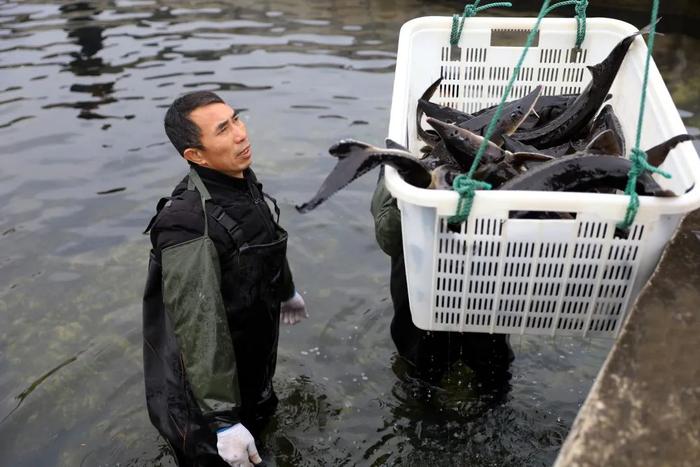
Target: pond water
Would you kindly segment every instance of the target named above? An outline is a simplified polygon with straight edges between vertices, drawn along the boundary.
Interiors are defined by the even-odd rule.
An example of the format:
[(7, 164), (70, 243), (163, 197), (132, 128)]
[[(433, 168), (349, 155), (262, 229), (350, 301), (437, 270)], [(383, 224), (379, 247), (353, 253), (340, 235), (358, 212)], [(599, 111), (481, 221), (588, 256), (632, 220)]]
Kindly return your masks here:
[[(344, 136), (380, 144), (387, 132), (398, 32), (402, 22), (420, 15), (451, 15), (463, 6), (457, 2), (404, 0), (252, 1), (169, 2), (162, 0), (97, 1), (85, 2), (0, 2), (0, 427), (0, 464), (17, 466), (60, 465), (175, 465), (146, 414), (141, 357), (141, 301), (150, 244), (142, 233), (160, 197), (168, 194), (187, 169), (162, 132), (162, 119), (166, 108), (177, 95), (196, 89), (212, 89), (243, 112), (255, 153), (254, 168), (268, 191), (280, 201), (283, 225), (290, 232), (289, 259), (312, 318), (296, 326), (282, 328), (275, 386), (282, 402), (259, 448), (270, 465), (551, 465), (611, 345), (609, 341), (566, 338), (512, 338), (515, 357), (508, 394), (497, 405), (484, 400), (470, 389), (470, 371), (456, 367), (438, 388), (411, 379), (390, 338), (389, 260), (377, 247), (368, 205), (377, 175), (362, 178), (309, 215), (299, 215), (292, 206), (309, 199), (334, 164), (326, 149)], [(700, 39), (680, 27), (668, 32), (661, 22), (655, 57), (689, 128), (698, 126), (700, 106)], [(533, 16), (537, 2), (518, 2), (522, 11), (493, 13)]]

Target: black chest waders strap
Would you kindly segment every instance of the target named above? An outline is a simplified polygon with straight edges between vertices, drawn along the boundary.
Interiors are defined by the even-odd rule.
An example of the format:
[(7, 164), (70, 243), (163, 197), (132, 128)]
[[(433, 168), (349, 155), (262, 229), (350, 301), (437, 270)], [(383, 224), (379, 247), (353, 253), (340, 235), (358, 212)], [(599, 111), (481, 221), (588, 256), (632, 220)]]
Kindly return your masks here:
[(263, 196), (269, 199), (273, 204), (276, 217), (275, 223), (279, 225), (280, 214), (280, 210), (277, 204), (276, 199), (264, 192), (262, 192)]
[(247, 179), (248, 183), (251, 193), (262, 193), (263, 197), (268, 199), (272, 202), (276, 216), (275, 223), (279, 225), (280, 214), (280, 210), (277, 204), (276, 199), (266, 193), (258, 188), (254, 181), (250, 179)]
[(214, 204), (210, 204), (210, 208), (209, 212), (216, 222), (226, 230), (233, 242), (235, 250), (238, 250), (245, 243), (243, 238), (244, 234), (243, 230), (238, 222), (237, 222), (230, 216), (218, 205)]
[(202, 181), (198, 173), (191, 167), (188, 180), (188, 190), (193, 191), (195, 188), (199, 192), (202, 206), (204, 219), (204, 236), (208, 238), (208, 227), (206, 205), (206, 200), (211, 200), (211, 196), (208, 190)]
[(210, 206), (209, 213), (217, 223), (219, 223), (227, 232), (233, 241), (234, 247), (237, 251), (244, 243), (243, 238), (244, 233), (238, 222), (226, 213), (223, 208), (213, 202), (211, 196), (199, 175), (194, 169), (191, 169), (188, 184), (188, 190), (192, 190), (195, 188), (199, 191), (202, 201), (202, 207), (204, 211), (205, 223), (205, 237), (208, 233), (206, 203), (207, 200), (211, 201)]

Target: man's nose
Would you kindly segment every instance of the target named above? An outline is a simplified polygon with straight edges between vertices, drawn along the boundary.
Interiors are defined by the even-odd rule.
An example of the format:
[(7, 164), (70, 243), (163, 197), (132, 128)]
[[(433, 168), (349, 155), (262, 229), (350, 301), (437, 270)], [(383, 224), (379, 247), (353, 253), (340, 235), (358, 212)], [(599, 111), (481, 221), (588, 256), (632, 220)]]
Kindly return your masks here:
[(247, 139), (247, 131), (244, 125), (241, 124), (236, 127), (233, 132), (234, 136), (234, 140), (236, 143), (240, 143)]

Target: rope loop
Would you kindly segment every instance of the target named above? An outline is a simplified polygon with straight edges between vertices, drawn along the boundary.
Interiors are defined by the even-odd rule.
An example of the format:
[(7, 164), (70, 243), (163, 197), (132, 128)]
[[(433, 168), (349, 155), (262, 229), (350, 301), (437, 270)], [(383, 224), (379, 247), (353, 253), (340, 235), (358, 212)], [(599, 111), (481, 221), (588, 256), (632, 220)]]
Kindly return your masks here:
[(638, 147), (631, 149), (630, 160), (632, 165), (628, 174), (628, 179), (624, 194), (630, 195), (630, 200), (626, 210), (625, 216), (622, 222), (617, 225), (623, 230), (628, 230), (635, 218), (639, 208), (639, 198), (636, 192), (636, 185), (638, 177), (645, 171), (656, 173), (668, 179), (671, 179), (671, 174), (649, 164), (647, 160), (647, 154)]
[(566, 0), (550, 6), (546, 11), (545, 15), (548, 14), (555, 9), (564, 6), (569, 6), (573, 5), (576, 14), (577, 28), (576, 47), (579, 49), (585, 37), (586, 31), (586, 10), (588, 6), (588, 0)]
[(453, 188), (459, 195), (459, 199), (456, 215), (449, 218), (448, 222), (453, 223), (457, 223), (465, 221), (469, 214), (472, 206), (475, 192), (478, 189), (491, 189), (491, 185), (487, 183), (472, 179), (475, 173), (501, 115), (503, 107), (509, 95), (515, 80), (519, 74), (526, 55), (533, 41), (535, 36), (539, 30), (539, 26), (549, 6), (549, 0), (544, 0), (536, 21), (534, 26), (529, 33), (522, 52), (506, 87), (494, 114), (483, 136), (483, 138), (475, 156), (470, 169), (466, 175), (459, 175), (453, 182)]
[(625, 192), (630, 198), (623, 221), (618, 224), (618, 227), (623, 230), (628, 230), (634, 221), (639, 208), (639, 200), (636, 191), (636, 184), (638, 176), (645, 171), (656, 173), (666, 178), (671, 178), (670, 174), (650, 165), (647, 161), (647, 155), (640, 147), (641, 138), (645, 108), (650, 61), (653, 49), (656, 25), (659, 6), (659, 0), (653, 0), (648, 45), (643, 77), (642, 88), (636, 133), (635, 145), (630, 154), (630, 159), (632, 165), (628, 174), (628, 181), (626, 187)]
[(453, 182), (453, 188), (459, 195), (457, 210), (456, 214), (448, 219), (448, 223), (459, 223), (464, 222), (467, 218), (471, 209), (476, 190), (489, 190), (493, 187), (489, 183), (472, 179), (467, 175), (458, 175)]
[(452, 19), (452, 25), (450, 39), (450, 43), (453, 47), (457, 45), (461, 36), (464, 24), (466, 18), (473, 17), (478, 13), (487, 9), (497, 7), (512, 7), (512, 3), (508, 2), (497, 2), (481, 6), (478, 6), (481, 0), (477, 0), (472, 4), (466, 4), (461, 17), (455, 14)]

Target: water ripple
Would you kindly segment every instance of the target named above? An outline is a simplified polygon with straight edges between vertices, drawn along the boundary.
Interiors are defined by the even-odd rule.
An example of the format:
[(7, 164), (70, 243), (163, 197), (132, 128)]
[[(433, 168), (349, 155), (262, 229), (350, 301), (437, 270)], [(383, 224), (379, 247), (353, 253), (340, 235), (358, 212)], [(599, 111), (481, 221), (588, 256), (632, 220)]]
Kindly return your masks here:
[[(0, 276), (0, 394), (10, 395), (0, 401), (3, 418), (18, 404), (13, 398), (41, 379), (41, 383), (0, 427), (0, 450), (11, 465), (148, 465), (173, 463), (167, 448), (150, 424), (144, 406), (141, 360), (141, 297), (149, 252), (149, 239), (141, 233), (153, 213), (156, 200), (168, 194), (187, 169), (163, 132), (163, 112), (177, 95), (196, 89), (213, 89), (242, 112), (255, 152), (255, 171), (281, 205), (283, 226), (290, 232), (289, 255), (297, 287), (304, 292), (312, 318), (295, 327), (282, 328), (276, 384), (282, 404), (260, 449), (277, 465), (315, 465), (550, 464), (607, 351), (609, 345), (573, 340), (520, 339), (508, 396), (498, 403), (488, 403), (473, 391), (468, 370), (458, 369), (436, 387), (410, 379), (390, 340), (389, 262), (375, 244), (369, 204), (376, 177), (361, 178), (311, 215), (301, 216), (292, 207), (310, 196), (335, 162), (326, 149), (342, 137), (382, 143), (387, 131), (399, 27), (413, 16), (454, 14), (450, 2), (388, 1), (383, 0), (318, 2), (283, 0), (272, 5), (254, 0), (176, 3), (159, 0), (103, 0), (50, 3), (29, 0), (21, 2), (0, 2), (0, 158)], [(700, 106), (691, 77), (698, 75), (698, 39), (668, 32), (655, 55), (675, 97), (681, 99), (687, 124), (696, 129)], [(86, 349), (75, 362), (50, 372)]]

